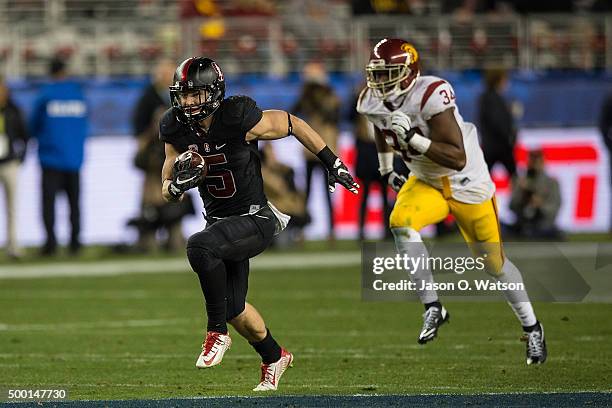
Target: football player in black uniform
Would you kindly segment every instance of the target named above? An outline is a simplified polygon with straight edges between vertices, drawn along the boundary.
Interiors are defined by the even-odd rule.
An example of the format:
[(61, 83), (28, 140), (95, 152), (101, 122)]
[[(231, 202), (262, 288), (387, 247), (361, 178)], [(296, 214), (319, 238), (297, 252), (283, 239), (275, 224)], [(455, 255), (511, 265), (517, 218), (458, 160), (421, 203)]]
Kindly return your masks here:
[[(262, 252), (271, 242), (273, 235), (285, 226), (288, 218), (273, 207), (264, 196), (257, 141), (278, 139), (293, 135), (320, 159), (327, 168), (330, 192), (334, 190), (336, 182), (356, 194), (359, 188), (340, 159), (327, 147), (319, 135), (304, 121), (284, 111), (278, 110), (261, 111), (253, 100), (246, 96), (233, 96), (225, 99), (225, 83), (222, 71), (212, 59), (200, 57), (186, 59), (177, 68), (170, 91), (173, 107), (164, 114), (160, 122), (160, 139), (165, 142), (166, 157), (162, 172), (164, 198), (169, 201), (179, 200), (185, 191), (197, 187), (205, 207), (207, 224), (206, 228), (190, 237), (187, 246), (187, 255), (192, 268), (198, 275), (204, 296), (208, 320), (206, 337), (195, 365), (199, 368), (211, 367), (220, 363), (225, 352), (231, 345), (227, 322), (252, 345), (262, 358), (261, 379), (254, 391), (276, 390), (280, 377), (293, 360), (293, 355), (278, 345), (257, 310), (245, 301), (248, 285), (249, 259)], [(182, 165), (175, 158), (188, 150), (197, 152), (204, 157), (207, 173), (202, 177), (201, 169)]]

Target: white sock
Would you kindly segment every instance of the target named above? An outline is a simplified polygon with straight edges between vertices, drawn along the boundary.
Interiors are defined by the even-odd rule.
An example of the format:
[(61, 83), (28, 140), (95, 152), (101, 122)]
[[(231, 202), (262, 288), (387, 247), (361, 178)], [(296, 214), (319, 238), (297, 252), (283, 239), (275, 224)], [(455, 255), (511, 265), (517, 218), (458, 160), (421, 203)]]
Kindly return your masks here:
[[(423, 242), (419, 233), (411, 228), (390, 228), (393, 233), (397, 251), (401, 254), (407, 254), (411, 257), (428, 257), (428, 252), (426, 247)], [(417, 269), (414, 273), (409, 274), (411, 280), (417, 287), (417, 293), (422, 303), (426, 304), (438, 301), (438, 297), (435, 290), (422, 290), (418, 289), (422, 287), (422, 282), (433, 283), (433, 276), (426, 264), (425, 267)]]
[[(532, 305), (525, 290), (509, 290), (504, 291), (504, 295), (509, 304), (523, 327), (535, 325), (537, 321)], [(523, 283), (522, 275), (516, 266), (507, 258), (505, 258), (502, 268), (502, 275), (496, 278), (498, 281), (506, 283)]]

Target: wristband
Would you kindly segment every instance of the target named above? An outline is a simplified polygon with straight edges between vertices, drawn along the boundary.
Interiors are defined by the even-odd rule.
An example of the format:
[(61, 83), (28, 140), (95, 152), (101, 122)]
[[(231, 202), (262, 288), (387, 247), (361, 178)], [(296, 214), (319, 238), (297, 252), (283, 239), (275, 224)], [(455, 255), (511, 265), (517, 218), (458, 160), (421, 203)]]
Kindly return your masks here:
[(337, 158), (337, 157), (331, 150), (328, 146), (326, 146), (316, 155), (319, 159), (327, 168), (331, 169), (334, 165)]
[(378, 155), (379, 166), (378, 170), (381, 175), (387, 174), (393, 171), (394, 152), (379, 152)]
[(423, 136), (416, 134), (414, 134), (407, 143), (418, 152), (422, 154), (426, 153), (429, 148), (431, 144), (431, 140)]

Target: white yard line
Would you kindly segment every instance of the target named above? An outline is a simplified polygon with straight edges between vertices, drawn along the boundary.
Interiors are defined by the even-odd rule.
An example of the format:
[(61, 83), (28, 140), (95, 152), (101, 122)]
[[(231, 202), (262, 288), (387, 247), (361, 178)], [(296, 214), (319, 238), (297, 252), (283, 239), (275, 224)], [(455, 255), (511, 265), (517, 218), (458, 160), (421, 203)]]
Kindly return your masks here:
[[(0, 266), (0, 279), (19, 279), (69, 277), (90, 277), (111, 276), (131, 274), (148, 274), (177, 273), (192, 271), (185, 257), (150, 260), (142, 259), (119, 260), (92, 262), (81, 262), (77, 261), (45, 264), (13, 265)], [(361, 266), (361, 251), (345, 251), (318, 253), (312, 252), (281, 254), (264, 254), (251, 260), (251, 269), (282, 270), (313, 268), (328, 268), (354, 266)], [(560, 254), (570, 258), (591, 258), (594, 262), (598, 253), (612, 253), (612, 243), (558, 243), (547, 246), (538, 245), (535, 249), (528, 244), (522, 243), (517, 244), (509, 243), (507, 247), (512, 259), (549, 259), (558, 258)]]
[(173, 319), (152, 319), (105, 321), (79, 322), (56, 323), (40, 324), (4, 324), (0, 323), (0, 331), (46, 331), (59, 330), (82, 329), (107, 328), (140, 327), (148, 327), (165, 326), (178, 323), (183, 324), (190, 320), (183, 318), (177, 318)]
[[(83, 277), (110, 276), (130, 274), (146, 274), (175, 273), (190, 272), (191, 269), (186, 259), (173, 259), (139, 260), (117, 260), (86, 263), (78, 262), (67, 262), (46, 264), (24, 265), (13, 265), (0, 267), (0, 279), (20, 279), (66, 277)], [(311, 253), (289, 254), (264, 254), (250, 261), (252, 269), (282, 270), (291, 269), (355, 266), (361, 265), (361, 253), (357, 251), (342, 251), (338, 252), (321, 254)]]

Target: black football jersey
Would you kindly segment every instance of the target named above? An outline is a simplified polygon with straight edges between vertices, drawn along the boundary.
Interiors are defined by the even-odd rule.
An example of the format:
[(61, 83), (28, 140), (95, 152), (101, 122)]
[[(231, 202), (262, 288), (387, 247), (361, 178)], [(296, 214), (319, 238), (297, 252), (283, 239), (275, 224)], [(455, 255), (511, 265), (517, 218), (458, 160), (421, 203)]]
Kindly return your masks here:
[(208, 216), (223, 217), (248, 213), (255, 208), (266, 205), (267, 201), (263, 188), (260, 158), (256, 141), (245, 142), (246, 133), (261, 120), (263, 113), (252, 99), (246, 96), (233, 96), (224, 100), (220, 106), (213, 114), (213, 119), (208, 132), (182, 122), (177, 117), (178, 112), (173, 107), (165, 112), (160, 121), (160, 138), (163, 142), (172, 144), (179, 154), (190, 149), (196, 151), (204, 157), (207, 167), (207, 174), (198, 189)]

